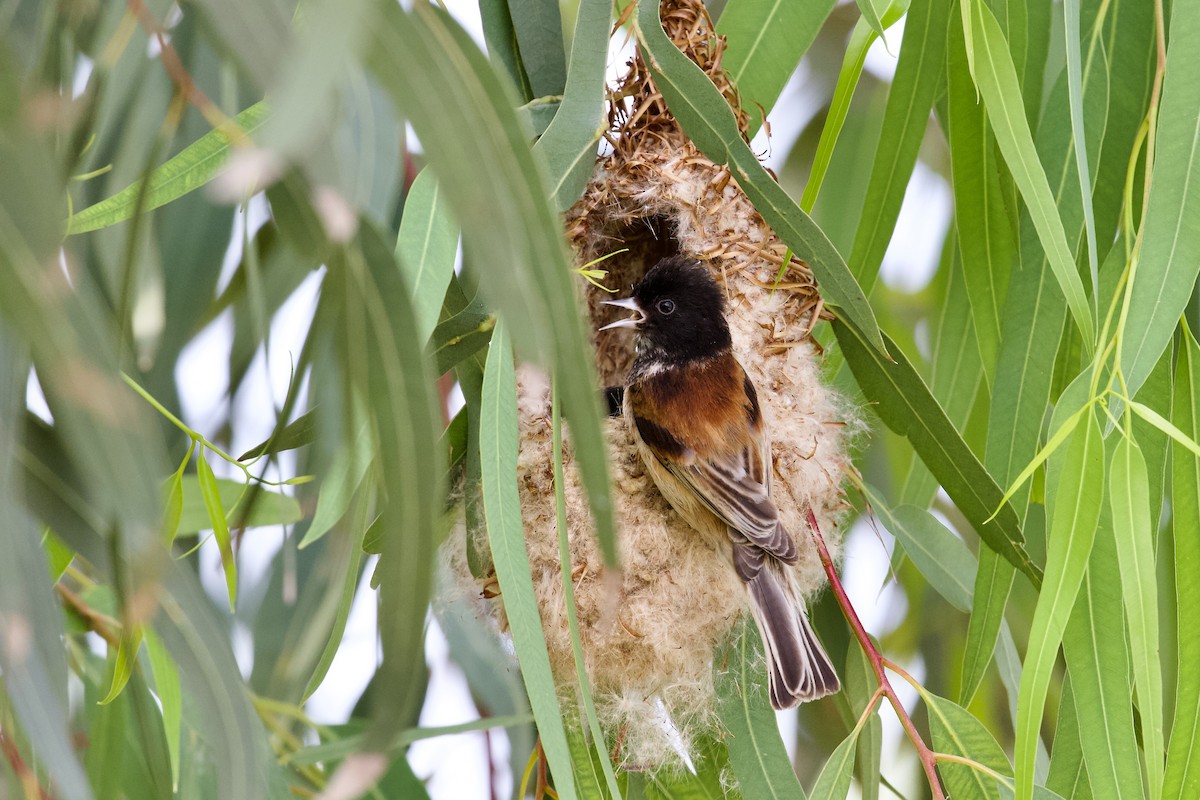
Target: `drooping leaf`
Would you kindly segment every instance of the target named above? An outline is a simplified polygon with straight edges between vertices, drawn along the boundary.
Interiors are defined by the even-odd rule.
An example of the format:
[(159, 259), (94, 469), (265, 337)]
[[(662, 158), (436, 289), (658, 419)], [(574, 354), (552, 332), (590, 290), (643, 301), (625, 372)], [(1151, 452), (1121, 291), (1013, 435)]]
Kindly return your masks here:
[(472, 252), (488, 253), (489, 267), (478, 272), (484, 295), (511, 321), (515, 347), (524, 357), (548, 367), (560, 383), (566, 420), (570, 423), (575, 455), (594, 516), (597, 539), (607, 564), (617, 564), (616, 539), (594, 369), (572, 280), (560, 223), (546, 197), (544, 183), (514, 109), (516, 103), (467, 34), (447, 16), (422, 3), (410, 15), (393, 6), (381, 11), (369, 65), (412, 121), (458, 220), (469, 220), (463, 245)]
[(522, 63), (534, 97), (561, 96), (565, 94), (567, 75), (561, 13), (556, 0), (508, 0), (508, 4)]
[[(232, 547), (231, 535), (226, 511), (217, 480), (202, 450), (198, 457), (196, 479), (199, 492), (206, 515), (219, 549), (228, 592), (230, 612), (235, 612), (237, 589), (237, 562)], [(238, 486), (239, 496), (241, 491), (244, 487)]]
[(853, 775), (858, 731), (854, 731), (840, 743), (826, 761), (817, 779), (809, 796), (810, 800), (846, 800)]
[[(842, 130), (854, 93), (865, 65), (868, 51), (879, 35), (870, 26), (866, 19), (860, 18), (853, 28), (838, 76), (830, 106), (813, 161), (812, 167), (799, 204), (804, 213), (812, 212)], [(888, 28), (903, 16), (909, 5), (907, 0), (899, 0), (889, 5), (881, 20), (884, 28)]]
[(1144, 742), (1148, 797), (1160, 797), (1162, 787), (1164, 742), (1162, 673), (1159, 664), (1159, 641), (1158, 592), (1155, 571), (1153, 512), (1149, 497), (1149, 482), (1146, 465), (1141, 452), (1133, 438), (1123, 438), (1116, 444), (1109, 472), (1109, 493), (1124, 609), (1136, 692), (1140, 699), (1141, 729)]
[(1200, 70), (1200, 8), (1195, 3), (1181, 2), (1171, 5), (1170, 39), (1157, 132), (1157, 145), (1151, 187), (1143, 225), (1144, 243), (1132, 282), (1126, 338), (1121, 351), (1121, 364), (1128, 392), (1135, 393), (1149, 375), (1169, 341), (1178, 318), (1187, 303), (1200, 272), (1200, 119), (1195, 112), (1200, 105), (1200, 84), (1190, 78)]
[[(1174, 719), (1170, 733), (1163, 788), (1164, 798), (1185, 797), (1200, 791), (1200, 638), (1188, 634), (1192, 623), (1200, 614), (1200, 538), (1194, 535), (1194, 521), (1200, 518), (1200, 458), (1176, 443), (1172, 447), (1172, 489), (1174, 540), (1175, 608), (1177, 623), (1177, 662)], [(1180, 429), (1193, 438), (1200, 436), (1200, 348), (1186, 326), (1182, 326), (1182, 338), (1175, 378), (1175, 389), (1172, 416)]]
[(521, 662), (521, 671), (543, 744), (560, 796), (575, 798), (572, 762), (566, 738), (531, 578), (516, 483), (517, 443), (516, 385), (510, 346), (505, 335), (505, 326), (502, 322), (492, 339), (484, 375), (480, 426), (483, 499), (490, 545), (516, 652)]
[(545, 132), (540, 136), (534, 148), (545, 160), (548, 169), (550, 201), (558, 210), (565, 211), (579, 198), (594, 168), (603, 120), (604, 80), (612, 15), (612, 3), (608, 0), (584, 0), (580, 3), (571, 49), (571, 60), (562, 102)]
[(637, 30), (650, 69), (672, 112), (697, 148), (716, 164), (728, 164), (733, 170), (738, 183), (767, 223), (783, 241), (810, 264), (821, 286), (826, 304), (835, 308), (862, 331), (866, 342), (873, 348), (882, 350), (883, 346), (877, 322), (864, 295), (840, 255), (824, 234), (769, 175), (739, 134), (731, 109), (707, 76), (668, 39), (661, 25), (658, 6), (652, 2), (638, 5)]
[(1095, 334), (1094, 312), (1089, 306), (1042, 164), (1039, 160), (1025, 112), (1020, 88), (1003, 33), (989, 7), (981, 0), (967, 0), (960, 5), (967, 38), (967, 51), (973, 77), (988, 109), (990, 121), (998, 144), (1029, 211), (1067, 305), (1089, 351)]
[(1047, 494), (1052, 521), (1048, 535), (1046, 578), (1040, 592), (1031, 627), (1030, 642), (1021, 679), (1015, 750), (1016, 794), (1018, 800), (1032, 797), (1037, 740), (1052, 670), (1068, 619), (1083, 580), (1095, 537), (1104, 491), (1105, 466), (1102, 434), (1093, 413), (1089, 411), (1072, 435), (1063, 458), (1060, 476), (1048, 486)]
[(717, 677), (717, 711), (730, 736), (726, 740), (730, 761), (744, 797), (777, 800), (805, 797), (787, 756), (768, 697), (767, 675), (757, 666), (763, 662), (761, 640), (753, 624), (744, 619), (732, 632), (724, 650), (719, 648), (714, 660), (726, 668)]
[(406, 196), (396, 247), (396, 255), (414, 305), (418, 342), (426, 342), (436, 327), (447, 287), (453, 274), (459, 238), (458, 229), (433, 171), (427, 167), (417, 177)]
[(1100, 525), (1079, 594), (1064, 633), (1063, 652), (1070, 672), (1082, 747), (1092, 790), (1101, 797), (1142, 797), (1144, 793), (1130, 695), (1133, 679), (1129, 664), (1129, 647), (1121, 598), (1121, 578), (1114, 535), (1127, 536), (1128, 532), (1113, 529), (1113, 516), (1102, 508)]
[[(298, 521), (304, 516), (296, 498), (275, 490), (257, 487), (253, 503), (249, 508), (249, 516), (243, 520), (240, 513), (246, 507), (251, 490), (245, 483), (228, 479), (218, 479), (213, 476), (211, 485), (215, 490), (216, 503), (224, 510), (223, 520), (239, 520), (246, 527), (290, 524)], [(217, 506), (209, 507), (209, 498), (205, 495), (207, 478), (201, 475), (200, 458), (197, 462), (197, 475), (183, 475), (181, 482), (182, 499), (177, 530), (177, 535), (189, 535), (214, 527), (213, 513)]]
[(930, 0), (911, 6), (905, 22), (904, 33), (882, 123), (886, 134), (880, 137), (863, 208), (849, 261), (854, 276), (868, 293), (874, 284), (895, 226), (935, 98), (943, 82), (948, 30), (952, 6), (951, 0)]
[[(205, 185), (215, 177), (232, 150), (228, 133), (216, 128), (170, 159), (151, 174), (142, 207), (144, 212), (153, 210)], [(142, 188), (140, 182), (129, 186), (113, 196), (72, 215), (67, 226), (68, 236), (96, 230), (130, 219), (135, 211)], [(268, 117), (268, 110), (264, 101), (247, 108), (231, 120), (243, 133), (250, 134), (262, 127)]]
[(833, 0), (732, 0), (725, 7), (717, 21), (717, 33), (726, 37), (727, 44), (722, 63), (731, 82), (737, 87), (742, 106), (751, 116), (751, 137), (761, 123), (761, 116), (770, 112), (790, 76), (815, 38), (834, 5)]
[(1041, 572), (1024, 549), (1024, 541), (1016, 515), (1007, 503), (1001, 503), (1003, 494), (947, 418), (921, 378), (894, 345), (888, 345), (889, 358), (870, 348), (857, 330), (839, 320), (834, 323), (834, 331), (859, 384), (869, 399), (877, 403), (876, 410), (891, 429), (907, 438), (985, 542), (1037, 583), (1041, 582)]
[(964, 612), (970, 611), (972, 602), (973, 580), (976, 567), (975, 560), (965, 544), (926, 510), (904, 505), (891, 509), (878, 491), (868, 487), (868, 497), (873, 508), (889, 531), (894, 535), (910, 559), (934, 588), (953, 606)]

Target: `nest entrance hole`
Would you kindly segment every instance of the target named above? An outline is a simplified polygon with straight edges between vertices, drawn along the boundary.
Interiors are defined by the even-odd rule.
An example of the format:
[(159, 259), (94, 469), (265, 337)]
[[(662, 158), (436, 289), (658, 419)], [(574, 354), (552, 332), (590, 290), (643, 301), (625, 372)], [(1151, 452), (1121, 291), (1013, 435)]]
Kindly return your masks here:
[[(633, 287), (651, 267), (664, 258), (681, 253), (679, 243), (674, 234), (673, 223), (663, 214), (632, 219), (613, 228), (605, 237), (614, 250), (626, 248), (627, 252), (620, 253), (605, 260), (600, 266), (609, 272), (603, 283), (617, 292), (609, 294), (595, 287), (590, 288), (592, 316), (596, 327), (610, 323), (628, 315), (628, 311), (601, 304), (602, 300), (627, 297)], [(628, 329), (616, 329), (599, 334), (597, 349), (597, 366), (604, 386), (623, 384), (634, 357), (634, 332)], [(605, 252), (597, 252), (588, 257), (602, 256)]]

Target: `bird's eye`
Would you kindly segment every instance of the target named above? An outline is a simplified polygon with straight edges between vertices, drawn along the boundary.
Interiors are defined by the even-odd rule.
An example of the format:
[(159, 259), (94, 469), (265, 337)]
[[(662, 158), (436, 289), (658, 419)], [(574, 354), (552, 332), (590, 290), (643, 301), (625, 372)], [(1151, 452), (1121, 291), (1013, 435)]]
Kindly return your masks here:
[(669, 299), (663, 299), (657, 302), (656, 307), (659, 312), (664, 315), (671, 315), (675, 310), (676, 306), (673, 300)]

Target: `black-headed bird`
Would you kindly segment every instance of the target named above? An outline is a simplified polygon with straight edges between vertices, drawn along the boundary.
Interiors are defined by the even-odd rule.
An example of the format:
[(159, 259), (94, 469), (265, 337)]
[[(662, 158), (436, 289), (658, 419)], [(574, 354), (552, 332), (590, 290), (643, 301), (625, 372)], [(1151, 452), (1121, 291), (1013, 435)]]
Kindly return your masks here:
[(622, 411), (633, 432), (641, 458), (660, 492), (690, 526), (716, 543), (747, 588), (753, 615), (763, 639), (768, 661), (771, 703), (780, 710), (839, 691), (839, 682), (830, 660), (812, 629), (792, 568), (798, 557), (797, 541), (781, 522), (771, 497), (772, 463), (769, 440), (754, 386), (733, 353), (722, 292), (707, 269), (691, 258), (673, 255), (658, 262), (633, 289), (632, 297), (607, 303), (635, 313), (600, 329), (627, 327), (636, 329), (636, 356), (625, 387)]

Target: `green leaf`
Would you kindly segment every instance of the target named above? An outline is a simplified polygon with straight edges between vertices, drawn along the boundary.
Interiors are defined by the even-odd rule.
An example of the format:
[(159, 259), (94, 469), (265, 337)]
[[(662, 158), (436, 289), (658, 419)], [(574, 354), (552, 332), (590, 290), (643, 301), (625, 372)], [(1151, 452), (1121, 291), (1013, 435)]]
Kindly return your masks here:
[(522, 674), (544, 748), (561, 797), (574, 798), (574, 781), (570, 755), (536, 600), (525, 545), (516, 476), (518, 447), (516, 385), (511, 348), (505, 334), (505, 324), (497, 326), (488, 355), (484, 377), (480, 428), (483, 496), (489, 539), (497, 576)]
[[(552, 388), (552, 436), (553, 468), (556, 516), (555, 523), (559, 549), (559, 560), (565, 607), (580, 696), (587, 726), (603, 777), (611, 796), (617, 798), (620, 794), (603, 733), (599, 725), (586, 668), (586, 658), (580, 636), (577, 609), (575, 597), (565, 494), (561, 416), (557, 388)], [(595, 782), (597, 791), (603, 786), (598, 778)]]
[(461, 363), (475, 354), (489, 342), (497, 317), (479, 300), (472, 302), (457, 313), (440, 323), (434, 332), (429, 346), (436, 361), (436, 370), (443, 374)]
[(322, 482), (312, 520), (298, 546), (302, 549), (309, 546), (324, 536), (344, 515), (349, 508), (352, 497), (361, 484), (374, 457), (369, 425), (364, 422), (360, 425), (349, 446), (337, 452)]
[(194, 440), (190, 445), (186, 455), (175, 472), (168, 481), (164, 503), (162, 534), (164, 543), (170, 547), (179, 531), (182, 518), (183, 504), (183, 484), (184, 472), (189, 463), (195, 448)]
[[(855, 90), (864, 67), (868, 51), (879, 35), (873, 30), (864, 18), (859, 18), (853, 29), (843, 59), (825, 123), (822, 130), (810, 174), (799, 204), (804, 213), (812, 212), (847, 115)], [(889, 6), (882, 19), (883, 28), (889, 27), (901, 18), (908, 8), (908, 1), (902, 0)]]
[[(142, 210), (146, 212), (156, 209), (205, 185), (214, 178), (232, 149), (230, 138), (221, 129), (215, 129), (181, 151), (151, 173)], [(134, 215), (141, 189), (140, 180), (108, 198), (72, 215), (67, 226), (67, 235), (74, 235), (107, 227), (129, 219)], [(231, 119), (246, 134), (251, 134), (260, 129), (269, 116), (265, 102), (258, 102)]]
[(1071, 679), (1069, 673), (1064, 678), (1058, 716), (1055, 728), (1054, 745), (1046, 785), (1063, 796), (1072, 800), (1091, 800), (1092, 796), (1083, 754)]
[(1068, 96), (1077, 177), (1079, 182), (1092, 293), (1096, 297), (1099, 291), (1099, 256), (1097, 251), (1096, 228), (1093, 204), (1091, 200), (1092, 187), (1084, 125), (1080, 16), (1080, 0), (1064, 0), (1063, 7), (1065, 22), (1066, 55)]
[(360, 401), (373, 411), (381, 498), (378, 521), (382, 552), (375, 574), (380, 590), (379, 629), (384, 661), (375, 678), (375, 691), (389, 702), (374, 704), (365, 747), (379, 753), (408, 721), (417, 718), (425, 690), (426, 670), (423, 655), (427, 609), (433, 586), (433, 567), (445, 501), (444, 450), (438, 446), (441, 419), (432, 376), (416, 328), (411, 302), (395, 260), (393, 243), (371, 225), (363, 224), (355, 241), (338, 250), (331, 262), (323, 303), (330, 296), (330, 304), (318, 311), (314, 332), (334, 324), (347, 386), (366, 394), (351, 394), (350, 404)]
[(975, 559), (963, 541), (956, 536), (926, 510), (910, 505), (903, 505), (893, 509), (889, 508), (884, 497), (877, 490), (867, 486), (867, 497), (886, 528), (895, 536), (909, 558), (933, 587), (953, 606), (963, 612), (969, 612), (972, 604), (973, 578), (976, 568)]
[(884, 33), (884, 26), (881, 21), (883, 15), (882, 0), (856, 0), (857, 5), (863, 18), (877, 35), (882, 37)]
[(298, 448), (312, 443), (315, 437), (315, 429), (316, 411), (310, 410), (297, 418), (286, 426), (280, 434), (263, 442), (239, 456), (238, 460), (242, 462), (257, 458), (263, 455), (276, 453)]
[(179, 791), (180, 759), (183, 711), (179, 673), (174, 661), (153, 630), (146, 630), (143, 635), (154, 680), (155, 693), (161, 705), (163, 725), (170, 763), (173, 789)]
[[(222, 565), (226, 580), (231, 614), (235, 610), (237, 590), (237, 563), (232, 547), (231, 536), (219, 485), (202, 449), (197, 460), (197, 482), (200, 495), (212, 530), (220, 551)], [(246, 487), (239, 484), (239, 498)]]
[[(935, 98), (943, 84), (948, 29), (952, 6), (951, 0), (930, 0), (912, 5), (907, 16), (897, 66), (889, 92), (882, 125), (886, 135), (880, 136), (859, 223), (849, 261), (854, 276), (868, 294), (875, 282), (894, 229)], [(861, 0), (860, 7), (871, 1)]]
[(517, 38), (509, 6), (508, 0), (480, 0), (479, 7), (485, 42), (489, 56), (496, 65), (496, 72), (506, 72), (522, 100), (536, 102), (545, 98), (537, 98), (532, 91), (517, 46)]
[(605, 124), (603, 118), (604, 82), (612, 17), (612, 0), (581, 0), (572, 42), (570, 66), (563, 98), (557, 113), (533, 148), (544, 158), (549, 178), (549, 196), (552, 203), (560, 212), (570, 208), (582, 193), (594, 169), (599, 138)]
[(1096, 533), (1104, 491), (1104, 453), (1102, 436), (1094, 414), (1089, 412), (1071, 436), (1058, 479), (1047, 489), (1048, 509), (1052, 520), (1049, 532), (1045, 582), (1040, 591), (1031, 627), (1030, 640), (1020, 684), (1016, 738), (1016, 797), (1020, 800), (1031, 797), (1034, 779), (1033, 772), (1039, 730), (1052, 671), (1067, 622), (1084, 576)]
[[(93, 795), (70, 740), (68, 724), (67, 667), (62, 641), (63, 621), (60, 604), (52, 591), (38, 527), (17, 498), (20, 476), (16, 471), (14, 458), (0, 458), (0, 505), (7, 510), (5, 524), (0, 527), (0, 547), (5, 555), (0, 560), (0, 616), (3, 620), (4, 635), (0, 637), (0, 668), (3, 672), (3, 704), (14, 716), (23, 740), (37, 752), (37, 765), (47, 771), (54, 781), (55, 795), (70, 800), (90, 800)], [(0, 337), (0, 451), (14, 453), (19, 421), (25, 410), (25, 388), (29, 370), (29, 362), (12, 337)], [(0, 205), (0, 219), (5, 219), (4, 210)]]
[(845, 800), (848, 795), (853, 774), (858, 731), (855, 730), (841, 742), (826, 761), (817, 779), (809, 796), (809, 800)]
[(1129, 394), (1136, 393), (1169, 343), (1176, 322), (1188, 302), (1200, 271), (1200, 118), (1195, 111), (1200, 107), (1200, 83), (1192, 78), (1200, 71), (1200, 7), (1188, 1), (1171, 4), (1170, 39), (1156, 138), (1157, 143), (1150, 193), (1143, 223), (1143, 244), (1130, 292), (1128, 317), (1119, 358)]
[(729, 164), (739, 185), (773, 231), (812, 267), (827, 305), (835, 308), (862, 331), (870, 346), (882, 351), (883, 345), (877, 322), (864, 294), (854, 279), (841, 256), (809, 216), (802, 211), (762, 166), (739, 133), (731, 109), (707, 76), (668, 39), (661, 26), (658, 5), (644, 2), (637, 9), (637, 32), (656, 85), (666, 100), (671, 111), (697, 148), (715, 164)]
[(732, 631), (724, 652), (718, 651), (714, 661), (727, 667), (717, 677), (717, 696), (718, 714), (730, 734), (726, 741), (729, 752), (729, 758), (743, 795), (747, 798), (780, 800), (806, 797), (796, 777), (780, 736), (774, 712), (770, 705), (761, 639), (753, 623), (743, 619)]
[(509, 322), (515, 344), (522, 357), (548, 367), (559, 384), (576, 458), (591, 506), (598, 542), (607, 564), (616, 565), (617, 551), (606, 454), (592, 354), (568, 262), (561, 222), (546, 198), (545, 185), (515, 111), (515, 103), (474, 43), (456, 23), (427, 4), (418, 4), (411, 15), (392, 5), (382, 9), (370, 62), (373, 70), (414, 125), (458, 220), (470, 220), (464, 232), (466, 251), (487, 254), (489, 268), (478, 270), (482, 292)]
[(107, 695), (98, 702), (102, 705), (107, 705), (117, 698), (125, 687), (133, 673), (137, 657), (143, 638), (142, 629), (134, 628), (124, 632), (119, 642), (115, 656), (112, 660), (112, 667), (110, 685)]
[(1041, 580), (1041, 570), (1033, 563), (1025, 549), (1017, 517), (1011, 506), (1001, 502), (1003, 493), (983, 467), (946, 416), (924, 382), (894, 344), (887, 345), (888, 357), (870, 348), (856, 329), (839, 320), (833, 324), (838, 340), (858, 383), (885, 423), (899, 435), (907, 437), (922, 459), (987, 544), (1010, 561), (1037, 585)]
[(967, 58), (961, 25), (953, 25), (951, 33), (947, 75), (947, 136), (951, 157), (955, 228), (978, 348), (989, 385), (996, 386), (996, 368), (1000, 347), (1004, 303), (1015, 251), (1012, 226), (1006, 212), (993, 139), (984, 108), (978, 97), (967, 67)]
[[(927, 704), (933, 748), (937, 751), (965, 757), (983, 765), (1002, 775), (1011, 776), (1012, 769), (1006, 756), (989, 731), (969, 712), (951, 701), (929, 693), (923, 693), (923, 698)], [(1000, 791), (994, 778), (967, 765), (942, 762), (939, 766), (939, 772), (943, 777), (948, 796), (983, 799), (1000, 797)]]
[(727, 76), (737, 89), (743, 107), (752, 118), (749, 134), (753, 136), (764, 116), (771, 111), (787, 81), (814, 40), (833, 7), (836, 0), (730, 0), (721, 13), (716, 26), (717, 33), (726, 37), (727, 43), (722, 60)]
[(988, 109), (991, 124), (1001, 151), (1026, 204), (1053, 271), (1088, 351), (1092, 350), (1095, 331), (1093, 317), (1044, 170), (1038, 156), (1024, 111), (1023, 101), (1015, 71), (1003, 33), (990, 9), (982, 0), (964, 0), (960, 7), (967, 36), (967, 51), (973, 77)]
[(453, 274), (458, 246), (459, 232), (433, 170), (427, 167), (415, 179), (406, 197), (396, 247), (396, 256), (414, 306), (418, 341), (427, 341), (437, 325), (447, 287)]
[(1116, 445), (1109, 472), (1109, 492), (1125, 618), (1127, 622), (1134, 680), (1141, 716), (1141, 729), (1146, 755), (1146, 772), (1149, 798), (1161, 797), (1164, 754), (1163, 691), (1159, 652), (1158, 592), (1155, 571), (1154, 530), (1146, 464), (1140, 449), (1132, 438), (1124, 437)]
[[(1133, 679), (1129, 665), (1129, 649), (1121, 597), (1121, 579), (1111, 514), (1102, 508), (1100, 523), (1086, 573), (1063, 637), (1063, 652), (1070, 672), (1082, 747), (1092, 790), (1099, 797), (1144, 797), (1130, 694)], [(1127, 536), (1128, 532), (1122, 529), (1119, 536)]]
[[(215, 526), (214, 509), (225, 509), (220, 515), (222, 520), (238, 519), (244, 527), (293, 524), (303, 518), (301, 507), (295, 498), (260, 486), (255, 490), (242, 482), (214, 477), (210, 468), (201, 456), (197, 461), (197, 475), (183, 475), (181, 483), (182, 497), (177, 535), (189, 535)], [(242, 521), (241, 515), (252, 491), (255, 497), (248, 517)], [(210, 506), (205, 481), (212, 481), (216, 506)]]
[(960, 703), (968, 705), (980, 686), (993, 656), (1004, 619), (1004, 610), (1015, 575), (1015, 567), (989, 547), (980, 548), (975, 580), (972, 589), (972, 610), (963, 655), (962, 680), (959, 696)]
[(564, 95), (567, 79), (567, 74), (561, 14), (557, 0), (508, 0), (512, 23), (514, 27), (521, 60), (534, 97)]
[[(1195, 536), (1195, 520), (1200, 519), (1200, 458), (1177, 444), (1172, 446), (1172, 490), (1174, 539), (1175, 609), (1177, 620), (1177, 685), (1174, 706), (1174, 720), (1170, 734), (1162, 797), (1181, 798), (1195, 795), (1200, 789), (1200, 637), (1189, 635), (1193, 622), (1200, 617), (1200, 537)], [(1182, 339), (1175, 379), (1175, 390), (1172, 416), (1182, 431), (1194, 438), (1200, 436), (1200, 347), (1186, 326), (1182, 326)]]

